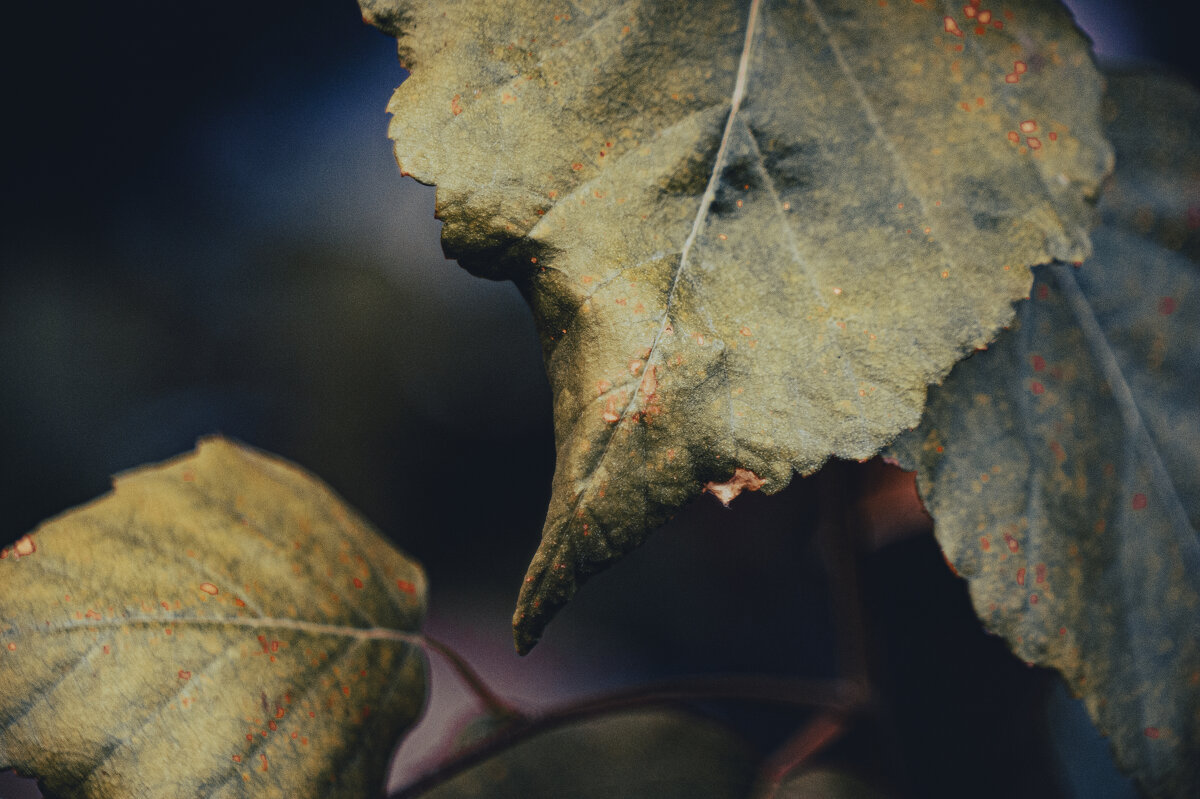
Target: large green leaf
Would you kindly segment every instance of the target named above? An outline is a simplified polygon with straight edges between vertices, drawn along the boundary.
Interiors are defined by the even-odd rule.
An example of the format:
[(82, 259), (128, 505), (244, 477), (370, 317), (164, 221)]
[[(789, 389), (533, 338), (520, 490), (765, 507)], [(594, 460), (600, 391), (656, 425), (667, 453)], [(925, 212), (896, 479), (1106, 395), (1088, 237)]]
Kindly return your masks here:
[(418, 794), (424, 799), (467, 799), (473, 797), (492, 799), (611, 799), (743, 799), (750, 794), (758, 759), (743, 741), (724, 727), (702, 717), (676, 710), (637, 710), (612, 713), (550, 729), (523, 740), (468, 769), (431, 790)]
[[(1195, 202), (1200, 174), (1200, 96), (1176, 81), (1118, 74), (1111, 79), (1111, 134), (1118, 156), (1117, 175), (1100, 202), (1105, 225), (1093, 235), (1097, 255), (1079, 268), (1056, 264), (1038, 275), (1031, 300), (1021, 305), (1015, 325), (993, 348), (960, 363), (942, 387), (931, 392), (929, 410), (921, 427), (897, 441), (893, 452), (904, 466), (918, 469), (918, 484), (947, 557), (970, 583), (975, 609), (988, 627), (1004, 636), (1020, 657), (1060, 670), (1103, 731), (1110, 735), (1118, 761), (1152, 796), (1200, 796), (1200, 354), (1200, 271), (1180, 250), (1189, 242), (1188, 202)], [(1159, 142), (1177, 142), (1166, 152)]]
[(362, 797), (380, 790), (391, 745), (421, 712), (425, 693), (425, 660), (415, 632), (424, 612), (425, 578), (419, 566), (396, 551), (316, 478), (284, 462), (218, 438), (202, 442), (195, 453), (119, 476), (111, 494), (45, 523), (0, 553), (0, 765), (38, 776), (55, 794), (92, 799), (149, 799), (183, 797)]
[(479, 274), (514, 279), (533, 305), (554, 394), (558, 462), (542, 542), (529, 570), (514, 620), (518, 649), (526, 651), (582, 580), (633, 547), (709, 482), (726, 498), (742, 488), (782, 489), (795, 470), (811, 472), (832, 455), (863, 459), (919, 419), (927, 383), (939, 381), (963, 353), (988, 342), (1030, 286), (1029, 264), (1085, 257), (1090, 216), (1086, 202), (1111, 159), (1099, 127), (1099, 82), (1083, 38), (1056, 1), (1018, 0), (996, 9), (903, 2), (745, 0), (540, 2), (361, 0), (365, 18), (396, 36), (410, 76), (390, 103), (397, 159), (404, 173), (437, 185), (445, 251)]

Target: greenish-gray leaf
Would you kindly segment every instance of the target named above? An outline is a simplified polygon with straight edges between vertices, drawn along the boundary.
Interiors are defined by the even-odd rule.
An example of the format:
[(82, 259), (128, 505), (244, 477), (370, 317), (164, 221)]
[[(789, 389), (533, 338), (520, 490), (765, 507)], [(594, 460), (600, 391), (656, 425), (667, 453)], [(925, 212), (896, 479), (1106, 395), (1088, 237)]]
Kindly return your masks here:
[(111, 494), (47, 522), (0, 553), (0, 765), (38, 776), (55, 794), (91, 799), (364, 797), (380, 790), (392, 745), (420, 714), (425, 696), (425, 661), (416, 632), (424, 612), (425, 580), (421, 567), (398, 552), (319, 480), (292, 465), (222, 439), (209, 439), (188, 455), (118, 476)]
[(401, 169), (436, 185), (445, 251), (479, 274), (514, 279), (534, 307), (554, 396), (558, 464), (542, 542), (528, 572), (514, 620), (518, 650), (526, 651), (582, 580), (629, 550), (710, 482), (723, 498), (749, 487), (774, 492), (833, 455), (863, 459), (919, 420), (927, 384), (937, 382), (964, 353), (987, 343), (1029, 289), (1029, 264), (1084, 258), (1091, 215), (1086, 202), (1111, 160), (1099, 123), (1100, 84), (1083, 39), (1057, 1), (1019, 0), (994, 11), (921, 2), (738, 0), (594, 0), (559, 6), (531, 0), (500, 3), (362, 0), (364, 16), (400, 38), (400, 56), (413, 73), (393, 97), (391, 132)]
[(707, 719), (678, 711), (644, 710), (616, 713), (552, 729), (521, 742), (420, 796), (424, 799), (466, 799), (471, 796), (492, 799), (612, 799), (741, 799), (748, 796), (755, 777), (757, 758), (737, 736)]
[[(969, 580), (976, 611), (987, 626), (1005, 637), (1020, 657), (1059, 669), (1112, 741), (1118, 761), (1154, 797), (1200, 796), (1200, 382), (1200, 270), (1185, 253), (1200, 161), (1200, 96), (1179, 82), (1138, 75), (1110, 77), (1110, 129), (1118, 157), (1116, 178), (1100, 200), (1104, 226), (1092, 235), (1097, 255), (1078, 269), (1056, 264), (1040, 274), (1012, 329), (993, 348), (960, 363), (942, 387), (931, 392), (928, 413), (920, 428), (898, 440), (893, 452), (904, 466), (918, 469), (918, 483), (949, 561)], [(1159, 141), (1178, 142), (1168, 158)]]

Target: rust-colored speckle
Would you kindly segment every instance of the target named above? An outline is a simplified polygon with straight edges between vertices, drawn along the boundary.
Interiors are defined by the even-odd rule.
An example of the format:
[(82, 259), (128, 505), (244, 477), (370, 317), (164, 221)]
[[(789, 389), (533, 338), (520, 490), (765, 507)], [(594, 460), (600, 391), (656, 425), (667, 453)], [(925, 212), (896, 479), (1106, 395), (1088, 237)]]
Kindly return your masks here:
[(726, 507), (743, 491), (757, 491), (767, 482), (749, 469), (738, 467), (731, 478), (724, 482), (711, 481), (706, 484), (704, 490), (712, 494)]
[(37, 548), (33, 538), (27, 534), (16, 541), (13, 546), (13, 552), (18, 557), (26, 557), (33, 554)]
[(603, 410), (601, 414), (601, 419), (608, 424), (615, 424), (620, 418), (616, 405), (616, 396), (609, 396), (606, 402)]
[(1019, 586), (1025, 586), (1026, 568), (1018, 568), (1016, 575), (1016, 581)]
[(1143, 493), (1136, 493), (1132, 496), (1131, 507), (1135, 510), (1140, 510), (1146, 508), (1148, 503), (1147, 496)]
[(958, 37), (962, 37), (963, 33), (954, 19), (949, 16), (944, 16), (944, 29), (946, 32)]
[(364, 584), (360, 578), (356, 577), (352, 580), (355, 589), (362, 589)]
[(1146, 738), (1152, 739), (1156, 739), (1160, 738), (1161, 732), (1157, 727), (1151, 726), (1145, 727), (1144, 734)]
[(187, 670), (179, 670), (178, 675), (179, 679), (186, 681), (191, 679), (192, 673)]
[(219, 589), (213, 583), (205, 582), (199, 585), (199, 589), (205, 593), (214, 596), (219, 593)]
[(396, 582), (398, 589), (405, 593), (412, 595), (416, 593), (416, 588), (413, 583), (399, 578)]
[(1166, 316), (1173, 314), (1177, 308), (1177, 302), (1172, 296), (1164, 296), (1160, 298), (1157, 308), (1159, 314)]
[(1037, 131), (1037, 123), (1033, 120), (1027, 120), (1020, 123), (1019, 125), (1021, 132), (1028, 134)]

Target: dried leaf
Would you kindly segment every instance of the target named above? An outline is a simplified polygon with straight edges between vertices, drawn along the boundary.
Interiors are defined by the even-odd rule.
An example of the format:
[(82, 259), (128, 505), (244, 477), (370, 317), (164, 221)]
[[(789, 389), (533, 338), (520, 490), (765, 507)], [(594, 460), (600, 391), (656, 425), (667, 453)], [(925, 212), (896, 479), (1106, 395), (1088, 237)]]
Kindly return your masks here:
[[(1179, 252), (1188, 238), (1161, 233), (1186, 228), (1199, 188), (1200, 96), (1179, 82), (1137, 75), (1116, 75), (1110, 80), (1111, 134), (1119, 158), (1116, 177), (1101, 199), (1104, 226), (1092, 235), (1097, 254), (1079, 269), (1057, 264), (1040, 273), (1030, 301), (1021, 305), (1016, 322), (992, 349), (960, 363), (942, 387), (931, 392), (927, 416), (919, 428), (898, 440), (892, 452), (906, 468), (918, 468), (918, 483), (947, 557), (969, 582), (976, 611), (987, 626), (1005, 637), (1019, 657), (1060, 670), (1113, 744), (1118, 762), (1152, 797), (1200, 796), (1200, 437), (1200, 276), (1195, 259)], [(1177, 158), (1162, 158), (1158, 137), (1184, 142)]]
[(391, 132), (401, 170), (437, 187), (445, 251), (479, 274), (514, 279), (534, 308), (554, 393), (558, 464), (542, 544), (530, 567), (514, 619), (518, 650), (526, 652), (581, 581), (632, 548), (709, 482), (725, 483), (739, 466), (758, 476), (769, 494), (833, 456), (864, 458), (919, 419), (927, 383), (938, 382), (963, 353), (989, 342), (1031, 282), (1027, 265), (1086, 256), (1091, 195), (1111, 159), (1099, 125), (1099, 83), (1084, 40), (1060, 5), (1044, 0), (1018, 0), (997, 11), (906, 2), (744, 0), (585, 2), (560, 7), (530, 0), (501, 3), (361, 0), (365, 18), (400, 36), (400, 55), (413, 73), (393, 97)]
[(391, 747), (423, 709), (426, 664), (415, 633), (424, 611), (425, 579), (419, 566), (396, 551), (321, 482), (294, 466), (219, 438), (202, 441), (195, 453), (118, 476), (113, 493), (47, 522), (0, 553), (0, 765), (36, 775), (56, 794), (91, 799), (154, 799), (158, 797), (361, 797), (380, 790)]

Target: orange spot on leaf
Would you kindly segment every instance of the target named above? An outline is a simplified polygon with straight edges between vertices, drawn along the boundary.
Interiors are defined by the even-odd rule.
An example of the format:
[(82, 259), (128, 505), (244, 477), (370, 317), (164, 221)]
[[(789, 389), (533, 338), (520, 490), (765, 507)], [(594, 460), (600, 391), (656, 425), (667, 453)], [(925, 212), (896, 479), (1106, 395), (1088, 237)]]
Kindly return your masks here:
[(21, 557), (25, 557), (33, 554), (36, 550), (36, 545), (33, 539), (30, 535), (26, 534), (16, 541), (13, 546), (13, 550), (16, 556)]

